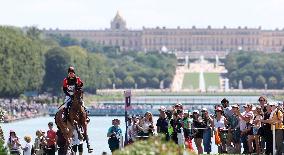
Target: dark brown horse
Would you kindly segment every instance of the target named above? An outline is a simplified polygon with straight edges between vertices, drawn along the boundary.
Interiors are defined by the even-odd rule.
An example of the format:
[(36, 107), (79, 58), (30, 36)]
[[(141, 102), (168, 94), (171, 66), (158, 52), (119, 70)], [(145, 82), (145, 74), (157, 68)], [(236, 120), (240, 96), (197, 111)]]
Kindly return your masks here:
[[(72, 104), (69, 111), (69, 118), (67, 118), (67, 122), (64, 122), (62, 116), (64, 109), (59, 110), (55, 117), (55, 121), (57, 125), (62, 131), (65, 138), (68, 139), (67, 141), (67, 145), (65, 146), (69, 146), (70, 142), (69, 140), (71, 139), (73, 134), (73, 130), (75, 129), (75, 130), (79, 131), (79, 128), (82, 128), (84, 133), (83, 134), (84, 140), (86, 140), (89, 154), (90, 153), (94, 150), (90, 148), (89, 140), (87, 132), (87, 114), (85, 111), (83, 105), (82, 107), (83, 91), (80, 89), (79, 89), (75, 91), (74, 95), (74, 99), (72, 100)], [(81, 137), (79, 134), (79, 138)]]

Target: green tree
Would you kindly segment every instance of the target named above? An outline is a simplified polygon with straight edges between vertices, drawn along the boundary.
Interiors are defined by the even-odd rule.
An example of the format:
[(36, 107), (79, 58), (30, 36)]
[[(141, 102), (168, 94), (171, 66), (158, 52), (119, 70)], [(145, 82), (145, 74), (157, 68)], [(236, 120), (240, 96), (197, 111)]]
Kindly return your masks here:
[(63, 48), (57, 47), (56, 48), (50, 49), (45, 55), (45, 67), (46, 73), (44, 77), (44, 79), (43, 90), (58, 95), (61, 91), (62, 93), (62, 83), (64, 78), (67, 77), (67, 70), (70, 64), (71, 58), (69, 54)]
[(250, 88), (252, 86), (253, 82), (252, 78), (250, 77), (252, 76), (248, 76), (248, 75), (243, 78), (244, 87), (246, 88)]
[(276, 78), (277, 77), (272, 76), (270, 78), (269, 76), (268, 83), (268, 87), (271, 88), (275, 88), (276, 87), (278, 82)]
[(124, 87), (127, 88), (134, 88), (135, 81), (133, 77), (129, 76), (127, 76), (124, 80)]
[(138, 77), (137, 80), (138, 87), (141, 88), (145, 87), (145, 85), (147, 82), (147, 80), (143, 77)]
[(23, 34), (23, 32), (19, 29), (11, 27), (0, 26), (0, 73), (0, 97), (11, 97), (18, 96), (26, 91), (38, 91), (41, 87), (43, 79), (44, 72), (43, 61), (43, 55), (44, 49), (43, 45), (39, 42), (32, 40)]
[(261, 75), (257, 76), (257, 77), (255, 81), (257, 88), (264, 88), (264, 86), (266, 83), (266, 79)]

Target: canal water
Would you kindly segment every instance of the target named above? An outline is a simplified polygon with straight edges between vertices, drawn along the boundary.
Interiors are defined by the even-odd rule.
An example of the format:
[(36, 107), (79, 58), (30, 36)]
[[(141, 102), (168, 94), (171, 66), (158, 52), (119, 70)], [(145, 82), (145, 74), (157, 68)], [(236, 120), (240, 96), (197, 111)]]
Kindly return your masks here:
[[(90, 142), (94, 149), (94, 153), (91, 154), (94, 155), (101, 155), (104, 151), (110, 154), (110, 151), (108, 147), (107, 138), (106, 134), (107, 134), (108, 129), (111, 125), (111, 120), (115, 118), (117, 118), (121, 120), (121, 127), (123, 131), (124, 134), (125, 130), (125, 126), (124, 117), (90, 117), (91, 121), (88, 128), (89, 130), (88, 132), (91, 142)], [(25, 143), (23, 139), (24, 136), (29, 135), (34, 139), (36, 130), (41, 129), (48, 130), (48, 125), (47, 127), (48, 122), (54, 122), (54, 118), (52, 117), (40, 117), (38, 118), (30, 119), (21, 121), (3, 124), (1, 124), (2, 128), (3, 129), (6, 141), (7, 141), (9, 132), (10, 130), (14, 130), (17, 134), (17, 135), (20, 139), (21, 144), (24, 145)], [(212, 147), (213, 151), (212, 153), (217, 153), (217, 149), (215, 145), (213, 143)], [(84, 144), (84, 155), (88, 155), (85, 143)], [(156, 116), (154, 119), (154, 123), (156, 122), (157, 118)]]

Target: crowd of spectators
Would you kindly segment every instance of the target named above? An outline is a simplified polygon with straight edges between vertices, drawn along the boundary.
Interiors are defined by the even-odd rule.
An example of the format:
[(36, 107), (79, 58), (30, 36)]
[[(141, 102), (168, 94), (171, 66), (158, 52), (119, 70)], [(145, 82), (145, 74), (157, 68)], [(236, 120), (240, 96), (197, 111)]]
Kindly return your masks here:
[(7, 122), (9, 122), (22, 119), (34, 117), (47, 114), (48, 108), (47, 103), (38, 103), (36, 99), (32, 99), (28, 101), (23, 99), (0, 99), (0, 109), (1, 113), (2, 121)]

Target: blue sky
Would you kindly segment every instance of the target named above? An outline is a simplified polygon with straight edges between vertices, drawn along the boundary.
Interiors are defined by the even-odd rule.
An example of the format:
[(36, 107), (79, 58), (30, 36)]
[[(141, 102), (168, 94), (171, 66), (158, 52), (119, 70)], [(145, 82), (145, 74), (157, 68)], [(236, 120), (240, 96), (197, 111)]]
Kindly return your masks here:
[(210, 25), (214, 28), (221, 28), (224, 26), (230, 27), (247, 26), (252, 28), (256, 28), (260, 26), (264, 29), (284, 28), (284, 0), (0, 0), (0, 25), (27, 26), (37, 26), (41, 28), (79, 29), (100, 29), (109, 28), (111, 19), (115, 16), (117, 9), (126, 21), (128, 28), (141, 30), (142, 26), (148, 27), (165, 26), (169, 28), (175, 28), (179, 26), (183, 28), (188, 28), (194, 25), (200, 28), (204, 28)]

